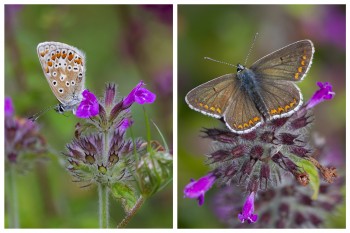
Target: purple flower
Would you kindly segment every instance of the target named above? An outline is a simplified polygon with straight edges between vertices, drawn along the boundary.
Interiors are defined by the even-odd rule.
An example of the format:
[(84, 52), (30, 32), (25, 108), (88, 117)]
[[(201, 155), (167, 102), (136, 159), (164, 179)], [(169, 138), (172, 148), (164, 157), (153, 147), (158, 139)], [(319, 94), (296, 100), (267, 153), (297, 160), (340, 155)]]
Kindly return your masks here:
[(313, 108), (313, 107), (322, 102), (325, 100), (329, 100), (333, 98), (335, 94), (332, 90), (332, 86), (330, 83), (326, 82), (325, 83), (317, 82), (317, 86), (318, 85), (320, 89), (316, 91), (312, 97), (308, 102), (307, 105), (307, 109)]
[(254, 192), (250, 192), (252, 193), (248, 196), (240, 214), (238, 214), (238, 217), (242, 224), (243, 223), (246, 221), (249, 223), (253, 223), (257, 221), (259, 215), (253, 214), (254, 210), (254, 197), (255, 193)]
[(13, 106), (12, 99), (9, 97), (5, 97), (5, 116), (12, 116), (14, 112), (14, 108)]
[(99, 115), (99, 104), (97, 99), (95, 95), (87, 90), (84, 90), (82, 94), (83, 95), (83, 99), (77, 109), (75, 115), (79, 118), (89, 118), (97, 115), (98, 113)]
[(184, 189), (184, 197), (191, 198), (197, 198), (199, 206), (200, 204), (201, 206), (204, 202), (204, 196), (205, 192), (209, 190), (212, 186), (215, 183), (216, 179), (215, 175), (212, 173), (210, 173), (196, 181), (193, 179), (190, 180), (192, 181), (188, 184), (186, 186)]
[(129, 107), (135, 102), (142, 105), (143, 104), (149, 103), (149, 104), (154, 102), (156, 98), (156, 95), (148, 90), (142, 87), (144, 85), (145, 85), (142, 80), (129, 94), (123, 101), (123, 108), (127, 108)]
[(123, 132), (125, 132), (134, 122), (132, 119), (126, 118), (125, 119), (124, 118), (120, 124), (119, 129)]

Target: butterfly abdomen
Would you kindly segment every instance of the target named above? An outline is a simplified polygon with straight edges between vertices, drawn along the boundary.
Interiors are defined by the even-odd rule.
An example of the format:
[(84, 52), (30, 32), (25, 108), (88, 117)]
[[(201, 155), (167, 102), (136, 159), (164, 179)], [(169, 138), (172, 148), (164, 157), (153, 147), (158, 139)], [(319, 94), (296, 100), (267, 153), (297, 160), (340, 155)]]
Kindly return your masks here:
[(263, 98), (261, 94), (261, 90), (259, 81), (256, 76), (254, 72), (247, 68), (246, 68), (240, 72), (237, 73), (237, 77), (239, 80), (241, 84), (241, 90), (247, 94), (247, 95), (254, 104), (257, 109), (262, 115), (264, 119), (265, 120), (270, 118), (269, 112), (267, 107), (263, 100)]

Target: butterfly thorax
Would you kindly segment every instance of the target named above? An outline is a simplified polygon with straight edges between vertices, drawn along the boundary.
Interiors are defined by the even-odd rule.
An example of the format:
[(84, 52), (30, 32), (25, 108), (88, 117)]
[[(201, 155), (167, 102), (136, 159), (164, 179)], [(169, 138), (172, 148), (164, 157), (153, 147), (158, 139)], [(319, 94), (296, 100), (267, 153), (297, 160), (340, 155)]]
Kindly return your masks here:
[(77, 95), (76, 92), (73, 96), (72, 100), (67, 103), (68, 104), (59, 103), (54, 109), (56, 112), (61, 114), (67, 111), (73, 111), (74, 114), (78, 105), (81, 101), (83, 97), (81, 96), (83, 95)]
[(251, 70), (247, 68), (242, 65), (238, 64), (237, 67), (237, 74), (236, 76), (240, 83), (240, 89), (248, 95), (250, 99), (254, 104), (257, 109), (262, 115), (264, 119), (265, 120), (270, 118), (269, 112), (261, 94), (261, 87), (259, 79), (255, 73)]

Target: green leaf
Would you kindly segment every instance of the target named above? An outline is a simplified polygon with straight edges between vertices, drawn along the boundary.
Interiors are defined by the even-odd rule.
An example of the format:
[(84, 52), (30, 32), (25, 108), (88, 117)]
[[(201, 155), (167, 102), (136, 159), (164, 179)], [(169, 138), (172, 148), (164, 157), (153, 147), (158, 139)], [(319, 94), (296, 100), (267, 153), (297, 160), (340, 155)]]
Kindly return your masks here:
[(307, 160), (304, 159), (297, 162), (297, 165), (304, 169), (306, 173), (307, 172), (308, 173), (310, 181), (309, 183), (314, 192), (311, 198), (311, 199), (316, 200), (318, 196), (320, 184), (320, 180), (317, 168), (315, 167), (313, 163)]
[(111, 187), (111, 191), (113, 195), (117, 200), (121, 202), (125, 212), (126, 212), (126, 214), (130, 212), (130, 210), (135, 206), (135, 202), (136, 204), (138, 198), (137, 198), (136, 194), (132, 188), (127, 185), (123, 183), (116, 183)]

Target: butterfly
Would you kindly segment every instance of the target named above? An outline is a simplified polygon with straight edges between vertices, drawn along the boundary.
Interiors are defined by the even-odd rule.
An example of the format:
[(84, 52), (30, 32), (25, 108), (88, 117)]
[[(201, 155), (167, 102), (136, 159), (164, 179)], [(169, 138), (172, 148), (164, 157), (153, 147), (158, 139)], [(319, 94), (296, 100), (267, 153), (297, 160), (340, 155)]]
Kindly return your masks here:
[(71, 111), (75, 112), (77, 106), (83, 98), (82, 93), (84, 89), (85, 79), (85, 61), (86, 61), (84, 53), (75, 47), (59, 42), (43, 42), (38, 44), (37, 48), (37, 52), (42, 69), (52, 91), (60, 103), (55, 108), (56, 112), (62, 113), (66, 111)]
[(233, 73), (224, 75), (207, 82), (193, 89), (187, 94), (185, 99), (190, 108), (212, 117), (223, 119), (226, 125), (232, 132), (240, 134), (248, 133), (260, 126), (263, 122), (278, 118), (286, 117), (290, 116), (300, 108), (303, 102), (302, 93), (295, 83), (303, 80), (311, 66), (314, 52), (314, 48), (313, 43), (309, 40), (301, 40), (286, 46), (259, 59), (249, 68), (239, 64), (237, 66), (237, 73)]

